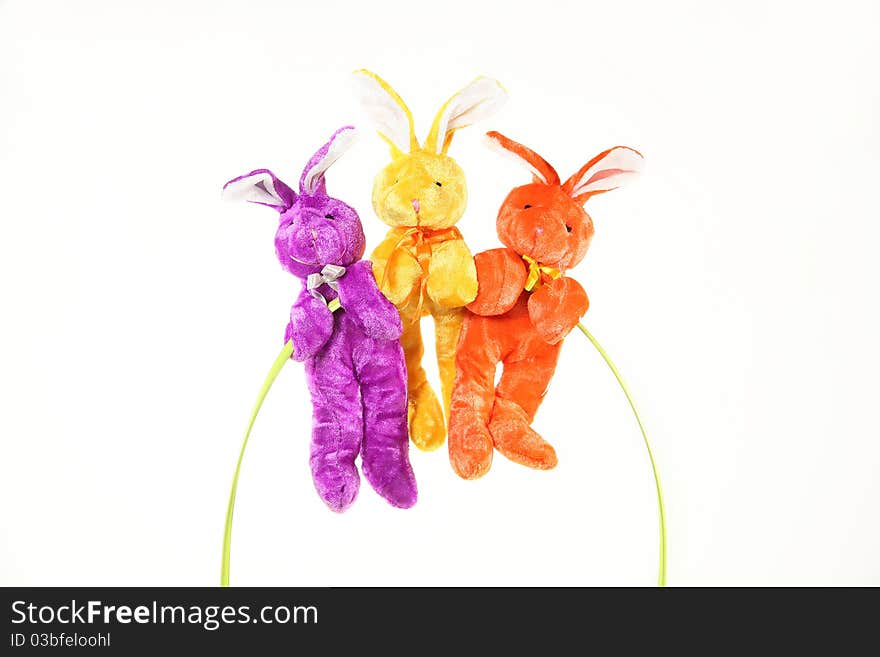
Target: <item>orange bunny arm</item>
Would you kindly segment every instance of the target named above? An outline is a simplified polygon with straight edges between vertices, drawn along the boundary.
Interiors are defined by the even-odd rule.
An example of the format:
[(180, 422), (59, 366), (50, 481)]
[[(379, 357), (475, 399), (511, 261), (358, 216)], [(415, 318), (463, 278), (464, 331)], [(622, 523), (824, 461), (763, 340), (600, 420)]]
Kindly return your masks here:
[(523, 291), (527, 276), (527, 268), (522, 258), (507, 248), (497, 248), (477, 254), (474, 259), (477, 273), (478, 289), (476, 299), (466, 307), (476, 314), (488, 316), (504, 314), (512, 308)]
[(570, 278), (562, 277), (540, 286), (531, 296), (528, 302), (528, 310), (531, 321), (541, 338), (550, 344), (555, 344), (563, 339), (578, 323), (589, 307), (589, 301), (586, 293), (578, 282)]

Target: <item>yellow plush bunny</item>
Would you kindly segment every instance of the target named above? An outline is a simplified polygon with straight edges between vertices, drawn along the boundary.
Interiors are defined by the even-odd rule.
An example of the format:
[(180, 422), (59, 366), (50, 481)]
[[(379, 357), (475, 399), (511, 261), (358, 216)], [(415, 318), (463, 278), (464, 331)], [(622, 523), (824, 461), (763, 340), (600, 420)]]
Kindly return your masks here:
[(506, 99), (506, 93), (496, 80), (480, 76), (450, 98), (439, 110), (423, 146), (418, 143), (411, 112), (397, 93), (380, 77), (366, 70), (355, 71), (357, 95), (367, 115), (391, 149), (391, 161), (375, 178), (372, 196), (374, 209), (379, 218), (393, 228), (372, 254), (373, 270), (382, 291), (399, 309), (404, 327), (401, 342), (405, 352), (408, 371), (409, 414), (410, 437), (419, 449), (432, 450), (442, 446), (445, 436), (444, 413), (421, 365), (424, 349), (420, 327), (420, 317), (430, 314), (435, 320), (436, 349), (445, 409), (448, 416), (453, 381), (455, 352), (464, 312), (462, 307), (474, 300), (477, 292), (476, 271), (472, 255), (455, 225), (464, 213), (467, 197), (464, 172), (447, 153), (454, 132), (494, 113)]

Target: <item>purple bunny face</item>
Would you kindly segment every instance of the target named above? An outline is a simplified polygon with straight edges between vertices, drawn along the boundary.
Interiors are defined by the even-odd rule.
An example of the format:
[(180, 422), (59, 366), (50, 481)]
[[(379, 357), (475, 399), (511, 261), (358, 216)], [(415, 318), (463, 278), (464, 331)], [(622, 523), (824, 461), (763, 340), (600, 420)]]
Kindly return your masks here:
[(302, 173), (298, 194), (267, 169), (260, 169), (230, 181), (223, 188), (224, 199), (241, 199), (275, 208), (281, 214), (275, 238), (276, 254), (283, 268), (298, 277), (305, 278), (312, 273), (320, 272), (326, 264), (349, 266), (361, 258), (365, 249), (365, 239), (359, 216), (353, 208), (339, 200), (327, 195), (324, 173), (350, 147), (355, 135), (355, 129), (349, 126), (340, 129), (313, 156)]
[(365, 249), (365, 239), (361, 223), (355, 210), (340, 200), (324, 195), (299, 196), (293, 206), (282, 214), (275, 238), (276, 254), (283, 268), (302, 279), (320, 270), (327, 264), (349, 266), (361, 258)]

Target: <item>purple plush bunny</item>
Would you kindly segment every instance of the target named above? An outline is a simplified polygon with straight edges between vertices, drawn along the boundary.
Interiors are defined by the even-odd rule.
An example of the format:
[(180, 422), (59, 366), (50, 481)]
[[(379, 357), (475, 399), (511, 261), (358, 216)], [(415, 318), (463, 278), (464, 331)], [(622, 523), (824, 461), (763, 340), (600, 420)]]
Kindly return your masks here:
[(399, 340), (403, 328), (397, 309), (379, 292), (369, 261), (361, 260), (366, 240), (356, 210), (327, 194), (324, 173), (348, 149), (356, 133), (353, 127), (343, 127), (310, 159), (301, 176), (298, 194), (267, 170), (261, 168), (224, 185), (224, 198), (241, 199), (275, 208), (281, 215), (275, 239), (276, 254), (283, 268), (302, 280), (303, 287), (292, 309), (284, 340), (293, 340), (293, 360), (304, 361), (314, 409), (310, 464), (317, 492), (333, 511), (347, 510), (358, 494), (360, 479), (354, 460), (361, 453), (364, 475), (375, 490), (395, 507), (409, 508), (417, 501), (417, 487), (408, 456), (406, 377), (404, 356)]

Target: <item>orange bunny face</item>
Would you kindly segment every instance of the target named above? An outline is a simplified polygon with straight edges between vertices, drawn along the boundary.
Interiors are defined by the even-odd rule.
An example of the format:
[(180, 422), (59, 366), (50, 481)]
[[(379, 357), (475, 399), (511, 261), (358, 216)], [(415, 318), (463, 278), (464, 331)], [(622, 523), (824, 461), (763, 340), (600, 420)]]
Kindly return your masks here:
[(518, 187), (511, 191), (502, 204), (497, 219), (497, 232), (502, 243), (521, 255), (527, 255), (542, 263), (563, 271), (578, 264), (585, 256), (594, 232), (592, 220), (583, 208), (561, 189), (559, 184), (551, 185), (538, 182)]
[(594, 232), (592, 220), (582, 206), (591, 196), (614, 189), (628, 182), (641, 168), (642, 156), (636, 151), (627, 147), (615, 147), (597, 155), (564, 183), (550, 164), (534, 151), (494, 131), (487, 133), (489, 145), (502, 153), (515, 159), (533, 174), (533, 182), (513, 189), (503, 202), (497, 218), (497, 231), (500, 239), (505, 246), (544, 265), (563, 271), (578, 264), (586, 254)]

